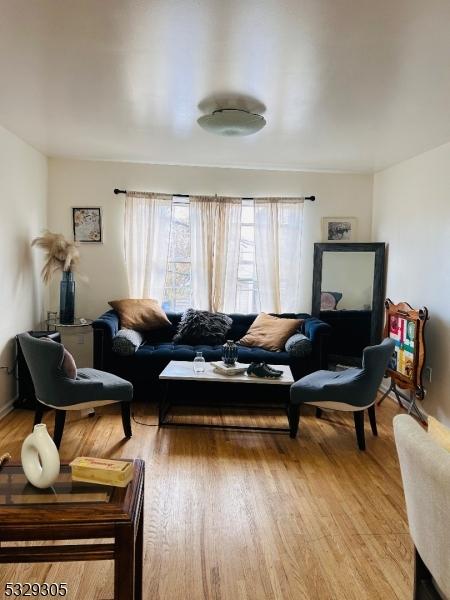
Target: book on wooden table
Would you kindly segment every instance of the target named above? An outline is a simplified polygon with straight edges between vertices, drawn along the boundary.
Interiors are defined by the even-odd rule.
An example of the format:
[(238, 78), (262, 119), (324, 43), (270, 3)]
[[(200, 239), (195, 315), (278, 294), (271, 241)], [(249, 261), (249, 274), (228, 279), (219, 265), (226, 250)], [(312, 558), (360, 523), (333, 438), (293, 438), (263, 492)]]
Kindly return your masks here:
[(230, 375), (237, 375), (246, 372), (249, 365), (237, 362), (233, 365), (228, 365), (221, 361), (217, 361), (213, 362), (210, 362), (216, 372), (221, 374)]
[(133, 464), (127, 461), (85, 457), (78, 457), (70, 463), (72, 471), (72, 479), (75, 481), (87, 482), (121, 487), (125, 487), (133, 478)]

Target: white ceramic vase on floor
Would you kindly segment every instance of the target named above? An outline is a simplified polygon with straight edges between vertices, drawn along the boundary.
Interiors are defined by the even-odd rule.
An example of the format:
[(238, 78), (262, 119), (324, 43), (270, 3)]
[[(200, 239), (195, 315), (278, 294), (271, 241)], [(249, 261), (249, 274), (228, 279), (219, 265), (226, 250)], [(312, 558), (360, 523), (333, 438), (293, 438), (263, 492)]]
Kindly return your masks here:
[(58, 450), (48, 432), (45, 424), (36, 424), (32, 433), (27, 437), (23, 443), (21, 453), (21, 459), (22, 465), (25, 475), (30, 483), (38, 488), (49, 488), (56, 480), (60, 471), (60, 460)]

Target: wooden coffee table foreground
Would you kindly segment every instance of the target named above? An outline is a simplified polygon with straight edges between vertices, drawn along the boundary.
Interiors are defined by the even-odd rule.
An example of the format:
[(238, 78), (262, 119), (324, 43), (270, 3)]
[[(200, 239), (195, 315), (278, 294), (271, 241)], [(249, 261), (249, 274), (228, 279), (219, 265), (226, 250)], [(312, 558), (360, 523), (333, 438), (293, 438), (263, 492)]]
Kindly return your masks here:
[[(0, 563), (22, 563), (101, 560), (114, 560), (114, 600), (142, 600), (143, 526), (144, 494), (144, 461), (135, 458), (133, 480), (124, 488), (72, 482), (69, 465), (62, 465), (60, 474), (52, 489), (39, 490), (28, 484), (20, 465), (7, 465), (0, 470)], [(5, 546), (3, 542), (49, 541), (62, 540), (92, 540), (98, 538), (113, 538), (115, 543), (103, 543), (27, 546)]]
[[(275, 379), (260, 378), (249, 376), (245, 373), (237, 375), (225, 375), (215, 372), (211, 363), (205, 363), (205, 371), (201, 373), (194, 373), (192, 361), (171, 361), (160, 374), (159, 378), (162, 384), (162, 389), (159, 399), (159, 425), (205, 427), (252, 430), (257, 430), (277, 432), (288, 432), (290, 428), (212, 424), (176, 422), (167, 419), (172, 404), (179, 404), (175, 402), (171, 402), (169, 384), (174, 381), (184, 381), (188, 387), (189, 382), (197, 382), (224, 384), (268, 385), (273, 386), (291, 386), (294, 382), (290, 367), (286, 365), (270, 365), (277, 369), (283, 371), (282, 377)], [(240, 402), (232, 402), (232, 406), (238, 408), (264, 409), (274, 408), (266, 405), (244, 405)], [(218, 405), (211, 401), (207, 407), (214, 407)], [(188, 401), (186, 405), (192, 406), (196, 403)]]

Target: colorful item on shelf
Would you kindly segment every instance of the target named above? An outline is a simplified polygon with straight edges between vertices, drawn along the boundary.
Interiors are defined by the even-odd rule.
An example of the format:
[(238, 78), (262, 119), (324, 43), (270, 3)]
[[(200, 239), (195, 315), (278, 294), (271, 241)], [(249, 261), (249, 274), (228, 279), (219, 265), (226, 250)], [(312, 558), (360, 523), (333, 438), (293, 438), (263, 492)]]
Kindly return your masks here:
[(423, 399), (424, 395), (422, 376), (425, 360), (425, 349), (424, 328), (429, 317), (427, 308), (414, 309), (406, 302), (395, 304), (388, 298), (385, 302), (386, 316), (384, 336), (392, 338), (395, 343), (395, 350), (388, 366), (388, 374), (391, 378), (391, 385), (397, 385), (401, 388), (411, 390), (418, 399)]
[(389, 337), (395, 340), (395, 351), (389, 365), (390, 368), (397, 371), (412, 380), (414, 372), (414, 347), (415, 323), (405, 318), (394, 315), (390, 315)]

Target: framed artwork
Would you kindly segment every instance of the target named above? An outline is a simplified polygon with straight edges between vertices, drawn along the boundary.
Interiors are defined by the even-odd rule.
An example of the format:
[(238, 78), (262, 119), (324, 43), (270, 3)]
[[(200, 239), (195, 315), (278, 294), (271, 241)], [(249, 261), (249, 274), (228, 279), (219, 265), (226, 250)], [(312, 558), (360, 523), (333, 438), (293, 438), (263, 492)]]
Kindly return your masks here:
[(72, 211), (73, 227), (74, 241), (84, 243), (103, 243), (101, 207), (73, 207)]
[(422, 380), (422, 375), (425, 359), (425, 349), (424, 330), (428, 315), (428, 311), (426, 307), (419, 309), (414, 309), (406, 302), (395, 304), (389, 299), (385, 300), (386, 318), (384, 335), (393, 339), (395, 343), (395, 349), (390, 361), (387, 371), (393, 382), (401, 388), (413, 391), (418, 399), (424, 399), (424, 390)]
[(354, 217), (322, 217), (322, 242), (329, 242), (337, 243), (341, 242), (352, 242), (356, 241), (357, 235), (357, 219)]

